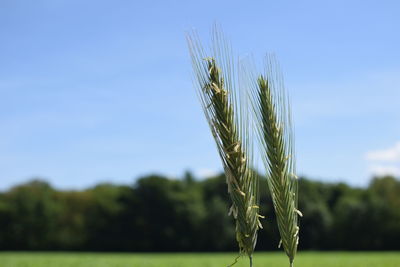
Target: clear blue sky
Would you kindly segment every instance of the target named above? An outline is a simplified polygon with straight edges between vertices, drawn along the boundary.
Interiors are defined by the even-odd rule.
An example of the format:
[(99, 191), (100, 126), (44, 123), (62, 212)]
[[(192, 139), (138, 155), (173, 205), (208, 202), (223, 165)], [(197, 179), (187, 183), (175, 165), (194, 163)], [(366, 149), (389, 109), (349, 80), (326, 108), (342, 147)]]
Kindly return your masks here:
[(352, 184), (366, 185), (373, 173), (400, 173), (400, 7), (399, 1), (93, 1), (32, 1), (2, 0), (0, 7), (0, 191), (35, 176), (42, 176), (58, 188), (83, 188), (101, 181), (120, 183), (131, 183), (139, 176), (154, 172), (178, 177), (188, 168), (200, 177), (221, 170), (221, 164), (192, 85), (191, 68), (184, 34), (194, 27), (206, 43), (213, 22), (218, 21), (240, 56), (249, 53), (260, 59), (266, 52), (274, 52), (281, 63), (287, 86), (292, 98), (296, 132), (297, 162), (299, 174), (326, 181), (345, 181)]

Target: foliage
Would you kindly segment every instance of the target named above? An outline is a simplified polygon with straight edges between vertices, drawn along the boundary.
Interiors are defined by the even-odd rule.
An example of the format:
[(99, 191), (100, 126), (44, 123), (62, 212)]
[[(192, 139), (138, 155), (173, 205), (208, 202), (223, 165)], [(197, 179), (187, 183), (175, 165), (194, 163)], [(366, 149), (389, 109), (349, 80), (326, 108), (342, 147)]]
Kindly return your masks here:
[[(229, 207), (228, 202), (229, 196), (226, 191), (225, 176), (222, 174), (202, 181), (195, 178), (171, 179), (158, 175), (153, 175), (140, 178), (132, 185), (120, 185), (104, 184), (82, 191), (64, 191), (55, 189), (45, 182), (37, 180), (16, 186), (0, 194), (0, 250), (70, 250), (105, 251), (235, 251), (232, 218), (228, 216)], [(400, 181), (392, 177), (373, 178), (368, 188), (355, 188), (341, 183), (333, 184), (317, 182), (303, 178), (299, 179), (299, 188), (303, 192), (299, 197), (299, 207), (307, 214), (302, 221), (300, 249), (339, 250), (400, 250), (400, 212), (399, 208), (400, 196)], [(267, 217), (257, 245), (258, 250), (277, 250), (279, 239), (278, 230), (275, 225), (275, 216), (271, 209), (272, 203), (269, 193), (265, 190), (260, 195), (261, 211)], [(266, 183), (264, 177), (262, 183)]]

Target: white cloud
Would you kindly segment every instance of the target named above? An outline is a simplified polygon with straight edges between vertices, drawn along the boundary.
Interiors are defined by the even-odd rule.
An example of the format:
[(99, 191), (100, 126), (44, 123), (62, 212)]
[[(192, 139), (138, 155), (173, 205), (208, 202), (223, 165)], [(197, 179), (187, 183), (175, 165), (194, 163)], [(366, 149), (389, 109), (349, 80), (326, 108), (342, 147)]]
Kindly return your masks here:
[(372, 165), (369, 167), (369, 171), (372, 175), (377, 176), (391, 175), (396, 176), (400, 176), (400, 166), (388, 165)]
[(370, 161), (374, 161), (393, 162), (400, 162), (400, 142), (398, 142), (392, 147), (387, 149), (371, 151), (366, 154), (366, 159)]
[(365, 159), (369, 161), (369, 165), (368, 170), (372, 175), (380, 176), (387, 175), (400, 176), (400, 142), (396, 142), (392, 147), (385, 149), (371, 151), (365, 154)]
[(196, 170), (195, 172), (195, 176), (201, 178), (205, 178), (213, 176), (215, 176), (221, 173), (221, 172), (211, 169), (204, 168), (202, 169)]

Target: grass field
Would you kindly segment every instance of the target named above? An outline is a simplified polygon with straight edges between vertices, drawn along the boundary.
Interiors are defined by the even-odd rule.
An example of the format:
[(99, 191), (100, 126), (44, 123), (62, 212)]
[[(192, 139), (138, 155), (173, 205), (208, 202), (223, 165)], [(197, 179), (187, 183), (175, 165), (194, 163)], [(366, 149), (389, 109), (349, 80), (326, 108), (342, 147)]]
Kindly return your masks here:
[[(168, 254), (129, 254), (107, 253), (100, 254), (92, 253), (24, 253), (0, 252), (0, 267), (109, 267), (225, 267), (232, 262), (236, 255), (231, 253), (204, 253), (190, 254), (186, 253)], [(400, 267), (400, 252), (365, 253), (335, 252), (328, 253), (312, 252), (303, 252), (298, 255), (295, 266), (300, 267)], [(255, 267), (288, 267), (287, 259), (283, 253), (256, 253), (255, 260)], [(240, 267), (248, 266), (247, 258), (241, 258), (235, 266)]]

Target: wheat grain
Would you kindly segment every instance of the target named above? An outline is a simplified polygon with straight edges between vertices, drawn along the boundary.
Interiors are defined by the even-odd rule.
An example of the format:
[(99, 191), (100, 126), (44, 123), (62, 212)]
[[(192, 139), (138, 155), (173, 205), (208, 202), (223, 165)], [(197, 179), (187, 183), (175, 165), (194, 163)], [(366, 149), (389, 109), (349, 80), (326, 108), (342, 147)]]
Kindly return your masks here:
[(297, 176), (294, 175), (295, 169), (293, 138), (290, 109), (281, 77), (277, 71), (277, 64), (273, 57), (267, 57), (265, 74), (259, 76), (252, 92), (253, 107), (255, 112), (259, 137), (261, 144), (264, 164), (267, 171), (268, 185), (272, 197), (281, 239), (279, 246), (282, 244), (285, 252), (289, 258), (290, 266), (293, 266), (294, 259), (296, 254), (299, 237), (298, 217), (303, 215), (297, 208)]
[(230, 49), (220, 33), (214, 29), (213, 40), (213, 48), (212, 57), (206, 57), (202, 47), (196, 35), (192, 34), (187, 36), (193, 66), (197, 81), (198, 94), (206, 117), (215, 141), (224, 167), (229, 194), (232, 202), (232, 206), (229, 213), (235, 218), (236, 226), (236, 238), (241, 254), (246, 254), (250, 260), (250, 267), (252, 263), (252, 256), (256, 243), (258, 229), (262, 227), (259, 214), (258, 175), (251, 168), (252, 164), (251, 141), (246, 106), (240, 103), (236, 86), (237, 78), (233, 63), (229, 55)]

